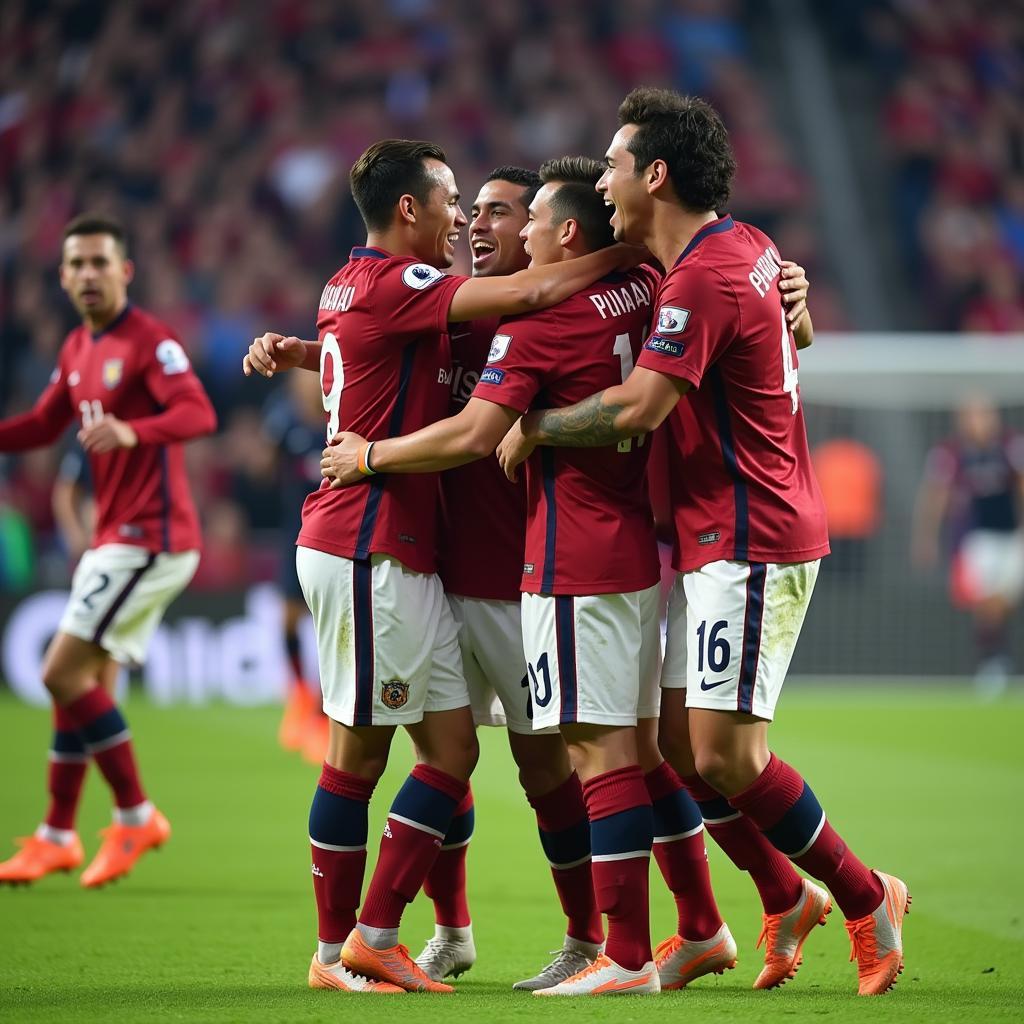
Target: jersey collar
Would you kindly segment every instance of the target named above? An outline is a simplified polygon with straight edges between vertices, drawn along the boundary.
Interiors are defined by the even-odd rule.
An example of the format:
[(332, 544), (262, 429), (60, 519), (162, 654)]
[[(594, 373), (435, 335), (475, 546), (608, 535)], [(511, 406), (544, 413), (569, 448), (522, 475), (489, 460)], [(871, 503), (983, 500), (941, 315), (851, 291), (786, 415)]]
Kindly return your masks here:
[(132, 304), (128, 302), (119, 314), (102, 329), (95, 332), (90, 332), (91, 337), (94, 342), (99, 340), (106, 334), (114, 330), (121, 325), (128, 315), (132, 308)]
[(727, 214), (723, 217), (709, 223), (703, 227), (695, 234), (674, 263), (674, 267), (679, 265), (686, 257), (694, 249), (708, 236), (733, 229), (734, 223), (731, 215)]
[(351, 250), (350, 259), (362, 258), (389, 259), (389, 254), (380, 249), (364, 246), (359, 247), (355, 247)]

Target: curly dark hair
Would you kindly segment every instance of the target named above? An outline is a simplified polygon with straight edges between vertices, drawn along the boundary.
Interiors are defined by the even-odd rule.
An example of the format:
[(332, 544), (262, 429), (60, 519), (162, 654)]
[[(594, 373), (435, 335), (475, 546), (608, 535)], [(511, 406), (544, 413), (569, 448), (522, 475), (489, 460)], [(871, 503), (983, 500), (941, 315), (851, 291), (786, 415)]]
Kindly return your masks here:
[(546, 184), (556, 184), (560, 186), (553, 195), (549, 204), (556, 220), (561, 221), (571, 219), (576, 220), (588, 248), (592, 251), (609, 246), (614, 242), (609, 213), (602, 196), (596, 191), (595, 186), (605, 170), (603, 163), (590, 157), (580, 156), (567, 156), (549, 160), (543, 163), (539, 169), (541, 181)]
[(726, 129), (717, 111), (703, 100), (664, 89), (642, 87), (632, 91), (621, 104), (618, 113), (621, 125), (635, 124), (639, 128), (626, 147), (633, 156), (638, 176), (657, 159), (664, 160), (677, 197), (685, 208), (697, 213), (722, 210), (729, 199), (736, 163)]
[(432, 158), (447, 164), (447, 158), (443, 149), (432, 142), (390, 139), (374, 143), (361, 155), (350, 171), (350, 179), (352, 194), (367, 229), (371, 231), (384, 231), (390, 225), (395, 206), (402, 195), (409, 194), (424, 204), (437, 183), (424, 166), (424, 159)]

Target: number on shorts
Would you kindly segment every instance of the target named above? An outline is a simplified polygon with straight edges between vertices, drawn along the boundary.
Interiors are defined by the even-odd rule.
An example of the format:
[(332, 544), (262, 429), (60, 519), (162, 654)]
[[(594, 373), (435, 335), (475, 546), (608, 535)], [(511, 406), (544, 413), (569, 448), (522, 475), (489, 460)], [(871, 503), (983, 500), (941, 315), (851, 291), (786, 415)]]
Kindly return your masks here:
[(92, 601), (110, 585), (110, 575), (101, 572), (96, 574), (96, 583), (95, 587), (82, 597), (82, 604), (91, 611), (93, 607)]
[[(323, 406), (329, 416), (326, 437), (329, 444), (339, 429), (341, 396), (344, 383), (344, 371), (339, 343), (334, 333), (327, 333), (321, 341), (320, 372)], [(329, 389), (324, 388), (325, 370), (329, 356), (331, 361), (331, 384)]]
[(530, 688), (529, 676), (526, 673), (521, 680), (521, 687), (526, 689), (526, 716), (529, 722), (533, 720), (533, 709), (532, 698)]
[(88, 428), (96, 424), (103, 418), (104, 414), (102, 403), (98, 400), (82, 400), (79, 404), (79, 408), (83, 428)]
[[(545, 652), (537, 661), (536, 669), (532, 664), (528, 664), (528, 671), (532, 683), (534, 703), (541, 708), (546, 707), (552, 698), (552, 690), (547, 652)], [(543, 694), (540, 688), (541, 682), (539, 677), (543, 677)]]
[(698, 641), (698, 672), (704, 672), (705, 654), (706, 649), (708, 668), (713, 672), (721, 672), (728, 666), (731, 656), (731, 649), (727, 640), (720, 636), (721, 631), (728, 628), (728, 623), (725, 619), (714, 623), (707, 637), (707, 645), (705, 645), (705, 637), (707, 629), (707, 621), (703, 620), (696, 630)]
[(783, 392), (790, 394), (791, 398), (793, 416), (797, 413), (799, 403), (798, 382), (798, 371), (794, 364), (793, 348), (786, 320), (784, 309), (781, 314), (781, 320), (782, 330), (781, 339), (783, 370)]
[[(613, 353), (620, 358), (621, 377), (623, 384), (634, 368), (633, 352), (629, 334), (625, 333), (616, 336), (613, 348)], [(632, 438), (627, 438), (620, 441), (617, 446), (617, 450), (621, 453), (631, 452), (633, 445), (633, 441), (636, 441), (637, 447), (641, 447), (644, 443), (646, 436), (642, 434)]]

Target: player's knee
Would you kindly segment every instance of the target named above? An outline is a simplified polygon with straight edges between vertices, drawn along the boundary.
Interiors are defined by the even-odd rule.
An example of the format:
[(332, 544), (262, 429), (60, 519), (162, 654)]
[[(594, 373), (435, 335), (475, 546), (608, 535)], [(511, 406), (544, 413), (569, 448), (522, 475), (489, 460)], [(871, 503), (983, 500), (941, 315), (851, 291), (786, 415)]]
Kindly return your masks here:
[(726, 751), (711, 746), (695, 750), (694, 754), (696, 771), (706, 783), (727, 797), (733, 796), (743, 791), (759, 777), (764, 768), (766, 760), (761, 758), (757, 751)]
[(658, 737), (658, 746), (662, 757), (683, 777), (692, 775), (697, 771), (688, 735), (681, 733), (676, 729), (667, 728), (663, 725), (659, 730)]
[(421, 751), (419, 760), (457, 778), (468, 780), (476, 766), (479, 755), (479, 748), (474, 730), (470, 729), (451, 736), (442, 748), (426, 752)]

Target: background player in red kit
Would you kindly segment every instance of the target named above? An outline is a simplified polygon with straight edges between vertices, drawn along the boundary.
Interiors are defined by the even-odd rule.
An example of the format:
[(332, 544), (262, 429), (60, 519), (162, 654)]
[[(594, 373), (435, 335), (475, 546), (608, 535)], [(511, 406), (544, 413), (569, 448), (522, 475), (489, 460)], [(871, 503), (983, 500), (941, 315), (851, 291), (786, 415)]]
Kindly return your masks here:
[[(659, 991), (659, 976), (651, 960), (647, 915), (647, 864), (655, 827), (661, 844), (659, 861), (685, 915), (703, 940), (723, 931), (699, 953), (708, 970), (696, 970), (687, 979), (728, 966), (736, 953), (711, 897), (699, 810), (657, 752), (654, 729), (648, 727), (644, 777), (638, 764), (637, 718), (651, 726), (657, 714), (658, 638), (658, 561), (645, 480), (647, 448), (642, 437), (603, 451), (537, 462), (530, 475), (523, 609), (524, 644), (530, 664), (533, 727), (560, 727), (574, 755), (591, 824), (578, 841), (584, 863), (594, 848), (593, 876), (599, 908), (609, 912), (608, 956), (599, 957), (600, 921), (585, 922), (594, 935), (589, 949), (567, 943), (561, 959), (522, 987), (551, 994)], [(647, 331), (657, 276), (645, 269), (606, 278), (548, 311), (503, 321), (493, 340), (486, 369), (464, 412), (411, 436), (374, 445), (378, 470), (413, 471), (453, 465), (487, 453), (542, 388), (551, 399), (571, 401), (607, 380), (623, 380)], [(545, 184), (532, 203), (524, 238), (534, 266), (554, 264), (612, 242), (606, 214), (593, 188), (603, 167), (585, 157), (550, 161), (540, 169)], [(325, 453), (325, 474), (339, 484), (357, 481), (365, 442), (351, 433)], [(561, 802), (575, 777), (565, 766), (554, 794)], [(549, 836), (545, 846), (557, 851), (569, 841), (567, 835)], [(586, 536), (587, 552), (572, 546)], [(562, 762), (554, 758), (549, 770), (555, 775)]]
[(130, 732), (112, 696), (120, 664), (143, 662), (147, 645), (166, 608), (196, 573), (201, 542), (198, 521), (185, 472), (182, 441), (211, 432), (216, 425), (215, 415), (182, 347), (167, 327), (126, 300), (133, 272), (120, 226), (106, 218), (82, 216), (65, 227), (60, 281), (83, 321), (66, 339), (50, 382), (31, 411), (0, 423), (0, 451), (21, 451), (55, 442), (75, 416), (80, 417), (79, 440), (88, 455), (96, 502), (96, 519), (92, 542), (75, 571), (69, 603), (44, 659), (43, 680), (54, 700), (55, 729), (49, 769), (50, 804), (44, 822), (14, 858), (0, 865), (0, 881), (30, 882), (54, 871), (76, 868), (84, 855), (73, 825), (87, 765), (93, 759), (111, 787), (115, 801), (114, 820), (97, 855), (81, 877), (84, 887), (98, 886), (129, 872), (140, 855), (170, 837), (170, 824), (146, 798), (137, 769)]
[[(366, 487), (342, 492), (325, 485), (306, 500), (297, 556), (299, 576), (317, 631), (324, 709), (332, 720), (329, 752), (309, 817), (320, 940), (308, 974), (312, 986), (364, 992), (407, 990), (453, 991), (428, 977), (397, 942), (401, 913), (419, 890), (467, 789), (477, 750), (454, 622), (435, 571), (436, 477), (378, 477)], [(356, 430), (376, 440), (419, 428), (447, 413), (452, 378), (447, 323), (533, 309), (556, 302), (633, 257), (619, 252), (599, 253), (566, 267), (531, 270), (491, 280), (446, 276), (437, 268), (450, 266), (461, 226), (466, 225), (453, 175), (440, 148), (427, 143), (387, 139), (369, 148), (351, 170), (352, 192), (368, 229), (368, 240), (326, 286), (320, 300), (317, 344), (268, 334), (255, 341), (243, 364), (246, 372), (319, 365), (330, 441), (340, 430)], [(368, 801), (385, 764), (397, 725), (406, 726), (421, 758), (392, 805), (367, 897), (356, 921), (365, 860)]]
[[(812, 471), (800, 405), (793, 338), (774, 287), (782, 263), (771, 240), (756, 229), (715, 213), (727, 201), (735, 165), (726, 132), (716, 112), (701, 101), (654, 88), (631, 92), (619, 109), (620, 127), (606, 155), (608, 167), (598, 187), (614, 210), (611, 221), (617, 239), (645, 243), (668, 270), (659, 294), (656, 326), (630, 379), (569, 408), (532, 412), (503, 442), (502, 459), (510, 470), (538, 445), (599, 446), (654, 429), (671, 414), (676, 585), (669, 613), (669, 636), (663, 680), (662, 730), (668, 747), (688, 734), (697, 773), (734, 811), (747, 816), (779, 850), (827, 885), (846, 916), (862, 994), (879, 994), (891, 988), (903, 964), (901, 926), (910, 899), (903, 881), (866, 868), (833, 829), (807, 783), (768, 749), (767, 732), (813, 588), (820, 557), (828, 552), (823, 505)], [(794, 911), (810, 925), (828, 910), (818, 891), (806, 889)], [(791, 970), (799, 965), (799, 945), (792, 953)]]

